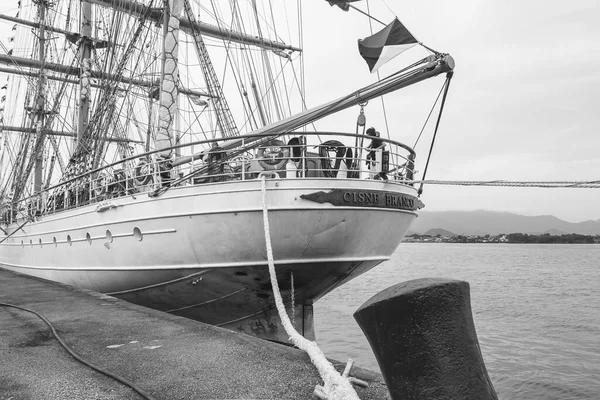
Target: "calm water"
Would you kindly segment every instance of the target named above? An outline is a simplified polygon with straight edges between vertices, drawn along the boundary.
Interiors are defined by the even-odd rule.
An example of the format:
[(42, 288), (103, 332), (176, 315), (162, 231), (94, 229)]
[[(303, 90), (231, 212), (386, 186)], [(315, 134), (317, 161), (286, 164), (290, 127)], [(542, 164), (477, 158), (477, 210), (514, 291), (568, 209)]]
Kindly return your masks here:
[(401, 245), (391, 260), (327, 295), (315, 304), (315, 323), (318, 342), (327, 356), (341, 360), (352, 358), (361, 366), (377, 370), (378, 366), (366, 339), (351, 315), (357, 308), (376, 293), (394, 284), (413, 279), (428, 277), (444, 277), (468, 281), (471, 286), (471, 300), (476, 328), (486, 366), (500, 399), (600, 399), (600, 245), (432, 244), (407, 243)]

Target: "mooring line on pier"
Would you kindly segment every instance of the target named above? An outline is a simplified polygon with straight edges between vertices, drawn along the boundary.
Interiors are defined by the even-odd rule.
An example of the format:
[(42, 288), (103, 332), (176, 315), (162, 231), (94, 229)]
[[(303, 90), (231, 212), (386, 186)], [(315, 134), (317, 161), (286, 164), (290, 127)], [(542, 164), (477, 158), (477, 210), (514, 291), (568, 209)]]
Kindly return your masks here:
[(350, 360), (344, 373), (340, 374), (327, 359), (322, 351), (315, 342), (305, 338), (296, 331), (285, 309), (279, 288), (276, 275), (270, 233), (267, 203), (266, 179), (265, 175), (261, 175), (262, 204), (263, 208), (263, 217), (267, 255), (270, 277), (277, 310), (286, 333), (290, 336), (290, 340), (294, 345), (308, 354), (313, 364), (317, 369), (324, 383), (323, 387), (317, 385), (315, 388), (315, 393), (319, 398), (333, 400), (360, 400), (348, 377), (352, 364), (352, 360)]
[(41, 319), (50, 329), (54, 337), (65, 350), (74, 358), (81, 363), (100, 373), (105, 375), (113, 379), (135, 391), (142, 397), (147, 400), (158, 400), (147, 393), (130, 381), (113, 373), (86, 360), (81, 357), (68, 346), (59, 335), (50, 321), (45, 318), (44, 316), (33, 310), (12, 304), (0, 302), (0, 306), (18, 309), (35, 315)]

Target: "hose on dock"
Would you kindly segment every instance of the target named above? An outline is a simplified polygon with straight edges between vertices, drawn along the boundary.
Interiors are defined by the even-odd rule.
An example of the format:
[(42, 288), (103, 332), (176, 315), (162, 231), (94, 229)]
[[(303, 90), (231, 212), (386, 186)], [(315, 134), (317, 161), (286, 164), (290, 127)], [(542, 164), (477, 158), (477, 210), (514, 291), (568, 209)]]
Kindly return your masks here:
[(322, 398), (330, 400), (360, 400), (350, 381), (347, 377), (347, 372), (342, 377), (327, 359), (315, 342), (307, 340), (295, 330), (286, 312), (278, 285), (275, 269), (270, 233), (267, 204), (266, 177), (261, 174), (262, 205), (263, 207), (263, 217), (269, 273), (277, 310), (286, 333), (290, 336), (290, 340), (294, 345), (308, 354), (313, 364), (317, 369), (324, 383), (322, 388), (318, 386), (315, 390), (315, 394)]
[(30, 309), (7, 303), (0, 302), (0, 306), (14, 308), (34, 314), (42, 320), (50, 329), (53, 335), (63, 348), (74, 358), (81, 363), (95, 370), (96, 371), (109, 377), (130, 388), (136, 392), (143, 398), (147, 400), (155, 400), (157, 399), (148, 394), (136, 385), (125, 378), (119, 376), (82, 358), (69, 347), (58, 334), (51, 322), (47, 320), (44, 316)]

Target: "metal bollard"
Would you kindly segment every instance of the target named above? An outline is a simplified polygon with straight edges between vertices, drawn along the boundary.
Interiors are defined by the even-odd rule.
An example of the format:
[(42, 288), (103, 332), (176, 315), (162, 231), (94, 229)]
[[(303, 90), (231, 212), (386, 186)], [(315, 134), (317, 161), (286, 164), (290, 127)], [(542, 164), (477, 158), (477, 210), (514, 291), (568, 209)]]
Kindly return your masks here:
[(443, 279), (419, 279), (396, 285), (384, 290), (366, 302), (355, 312), (354, 317), (365, 334), (378, 361), (392, 399), (462, 399), (497, 400), (497, 395), (487, 373), (479, 346), (471, 311), (469, 287), (468, 282)]

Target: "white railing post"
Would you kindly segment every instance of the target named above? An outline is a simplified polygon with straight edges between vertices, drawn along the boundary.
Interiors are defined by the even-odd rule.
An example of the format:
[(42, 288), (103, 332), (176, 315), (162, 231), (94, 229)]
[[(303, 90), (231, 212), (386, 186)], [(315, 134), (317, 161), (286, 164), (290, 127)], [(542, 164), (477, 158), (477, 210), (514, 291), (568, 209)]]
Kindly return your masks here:
[(307, 141), (306, 136), (301, 136), (300, 142), (301, 148), (301, 177), (303, 178), (307, 177), (305, 176), (306, 168), (306, 159), (305, 159), (307, 150), (306, 152)]
[(191, 153), (192, 159), (190, 167), (190, 184), (193, 185), (194, 183), (194, 177), (192, 174), (195, 170), (195, 157), (194, 146), (192, 143), (191, 148)]
[[(126, 167), (127, 167), (124, 163), (123, 165), (124, 174), (125, 184), (125, 188), (126, 192), (125, 194), (126, 196), (130, 194), (129, 189), (129, 184), (128, 173)], [(132, 174), (131, 176), (133, 176)]]
[[(242, 180), (245, 180), (245, 164), (243, 156), (242, 157), (242, 171), (241, 169), (242, 177), (241, 175)], [(246, 139), (242, 138), (242, 143), (241, 147), (244, 148), (245, 148), (245, 140)]]

